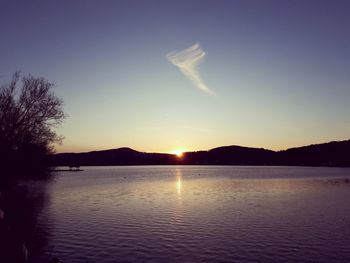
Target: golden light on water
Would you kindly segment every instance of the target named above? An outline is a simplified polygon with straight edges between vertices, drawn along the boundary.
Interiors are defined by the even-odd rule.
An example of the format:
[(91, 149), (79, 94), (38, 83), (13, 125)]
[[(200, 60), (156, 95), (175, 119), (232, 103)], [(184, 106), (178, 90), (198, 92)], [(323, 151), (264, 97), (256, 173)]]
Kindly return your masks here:
[(181, 195), (182, 187), (182, 173), (180, 169), (177, 169), (176, 172), (176, 190), (178, 195)]

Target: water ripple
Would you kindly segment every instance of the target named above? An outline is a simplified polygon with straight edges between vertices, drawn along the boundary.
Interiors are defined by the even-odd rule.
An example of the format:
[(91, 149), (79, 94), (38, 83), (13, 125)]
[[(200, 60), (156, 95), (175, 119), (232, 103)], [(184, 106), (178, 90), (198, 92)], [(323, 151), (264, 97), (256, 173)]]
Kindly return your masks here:
[(350, 190), (348, 182), (350, 171), (346, 169), (269, 167), (176, 167), (124, 167), (92, 168), (78, 174), (62, 173), (58, 175), (51, 189), (51, 203), (43, 213), (44, 224), (51, 234), (49, 242), (43, 251), (47, 257), (54, 255), (69, 263), (76, 262), (342, 262), (350, 260)]

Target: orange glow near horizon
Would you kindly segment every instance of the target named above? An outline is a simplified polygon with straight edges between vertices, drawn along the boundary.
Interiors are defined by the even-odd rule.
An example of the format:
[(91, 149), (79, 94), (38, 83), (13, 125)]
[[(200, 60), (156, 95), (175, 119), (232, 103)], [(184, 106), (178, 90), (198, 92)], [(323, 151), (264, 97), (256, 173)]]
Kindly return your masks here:
[(171, 152), (171, 153), (176, 155), (177, 157), (181, 158), (182, 157), (184, 152), (186, 151), (182, 149), (178, 149)]

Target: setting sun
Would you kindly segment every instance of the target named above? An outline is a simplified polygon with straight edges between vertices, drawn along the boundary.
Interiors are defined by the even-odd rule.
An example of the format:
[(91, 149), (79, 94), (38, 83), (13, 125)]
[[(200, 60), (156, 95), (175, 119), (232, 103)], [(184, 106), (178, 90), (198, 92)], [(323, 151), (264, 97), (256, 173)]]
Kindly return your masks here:
[(180, 149), (172, 151), (172, 154), (174, 154), (178, 157), (182, 157), (184, 152), (184, 150), (181, 150)]

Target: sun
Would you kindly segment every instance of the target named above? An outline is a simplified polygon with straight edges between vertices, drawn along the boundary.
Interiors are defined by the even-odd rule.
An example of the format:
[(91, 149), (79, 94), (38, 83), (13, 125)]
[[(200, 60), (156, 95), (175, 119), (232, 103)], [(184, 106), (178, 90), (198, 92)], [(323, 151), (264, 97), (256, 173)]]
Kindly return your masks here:
[(179, 149), (177, 150), (172, 151), (172, 153), (176, 155), (177, 157), (181, 158), (183, 155), (184, 151)]

